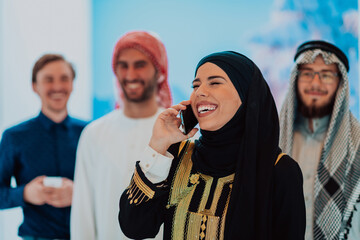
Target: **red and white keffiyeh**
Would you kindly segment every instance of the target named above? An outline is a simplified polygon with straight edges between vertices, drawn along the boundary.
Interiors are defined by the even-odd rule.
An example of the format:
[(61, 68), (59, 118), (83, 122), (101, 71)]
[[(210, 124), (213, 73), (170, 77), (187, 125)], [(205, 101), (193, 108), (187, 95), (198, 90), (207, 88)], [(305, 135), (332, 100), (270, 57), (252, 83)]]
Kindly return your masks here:
[[(166, 108), (170, 107), (172, 103), (172, 99), (170, 90), (168, 82), (168, 61), (165, 47), (163, 43), (154, 35), (144, 31), (133, 31), (127, 33), (118, 40), (114, 48), (112, 62), (112, 67), (114, 74), (115, 72), (116, 63), (120, 53), (123, 49), (132, 48), (136, 49), (140, 51), (146, 55), (152, 62), (157, 70), (160, 74), (158, 81), (158, 86), (157, 93), (158, 99), (157, 99), (159, 106)], [(123, 93), (118, 81), (116, 81), (119, 94), (119, 98), (117, 103), (117, 107), (121, 107), (123, 105), (122, 101), (123, 97)]]

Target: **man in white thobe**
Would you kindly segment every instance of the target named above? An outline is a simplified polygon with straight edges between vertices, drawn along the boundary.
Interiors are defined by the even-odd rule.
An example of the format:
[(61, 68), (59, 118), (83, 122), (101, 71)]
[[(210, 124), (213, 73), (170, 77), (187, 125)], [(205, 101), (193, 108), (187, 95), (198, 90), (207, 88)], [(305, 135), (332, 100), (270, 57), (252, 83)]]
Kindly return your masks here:
[[(126, 34), (116, 43), (113, 54), (112, 65), (114, 73), (118, 81), (119, 89), (119, 108), (88, 125), (81, 136), (79, 143), (75, 173), (73, 200), (71, 216), (71, 240), (114, 240), (127, 239), (121, 231), (118, 222), (119, 198), (130, 182), (135, 164), (139, 159), (139, 155), (148, 144), (151, 136), (153, 125), (159, 113), (165, 108), (170, 107), (171, 103), (171, 96), (167, 79), (168, 72), (166, 51), (164, 46), (158, 38), (148, 32), (137, 31)], [(162, 239), (161, 230), (156, 239)]]

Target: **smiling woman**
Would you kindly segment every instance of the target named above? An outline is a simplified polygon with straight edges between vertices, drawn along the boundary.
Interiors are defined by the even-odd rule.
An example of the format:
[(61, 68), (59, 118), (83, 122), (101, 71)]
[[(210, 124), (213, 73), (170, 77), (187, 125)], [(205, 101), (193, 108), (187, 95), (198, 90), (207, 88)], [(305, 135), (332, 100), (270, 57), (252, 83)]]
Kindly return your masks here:
[[(302, 174), (296, 162), (287, 155), (282, 154), (278, 146), (279, 136), (278, 115), (272, 95), (260, 71), (252, 61), (243, 55), (235, 52), (220, 52), (204, 57), (198, 64), (190, 100), (184, 101), (164, 111), (158, 118), (153, 129), (153, 135), (141, 161), (137, 164), (133, 178), (128, 188), (123, 194), (120, 201), (119, 223), (126, 236), (136, 239), (154, 237), (157, 233), (161, 224), (164, 223), (164, 239), (296, 239), (304, 239), (305, 223), (305, 212), (302, 188)], [(194, 142), (185, 139), (194, 135), (198, 129), (192, 129), (187, 136), (179, 130), (180, 120), (177, 116), (180, 110), (185, 110), (190, 103), (198, 121), (202, 137)]]
[(219, 129), (225, 125), (235, 114), (241, 104), (241, 100), (234, 86), (226, 73), (219, 67), (215, 63), (208, 62), (199, 67), (196, 76), (196, 78), (193, 82), (193, 91), (190, 98), (192, 107), (199, 122), (201, 129), (205, 130), (214, 131)]

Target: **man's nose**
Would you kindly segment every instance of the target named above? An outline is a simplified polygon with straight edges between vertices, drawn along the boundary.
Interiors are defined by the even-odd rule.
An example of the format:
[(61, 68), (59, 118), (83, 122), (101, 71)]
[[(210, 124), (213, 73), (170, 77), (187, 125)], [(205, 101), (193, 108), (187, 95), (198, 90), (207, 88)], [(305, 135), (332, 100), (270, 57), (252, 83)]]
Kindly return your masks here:
[(61, 80), (62, 79), (57, 79), (59, 80), (55, 80), (52, 85), (53, 89), (56, 90), (61, 90), (63, 86), (63, 84)]
[(136, 72), (134, 68), (133, 67), (129, 67), (126, 73), (126, 79), (128, 80), (132, 80), (136, 79)]
[(311, 83), (314, 85), (314, 84), (317, 85), (321, 85), (322, 81), (321, 83), (320, 73), (318, 72), (314, 72), (314, 76)]

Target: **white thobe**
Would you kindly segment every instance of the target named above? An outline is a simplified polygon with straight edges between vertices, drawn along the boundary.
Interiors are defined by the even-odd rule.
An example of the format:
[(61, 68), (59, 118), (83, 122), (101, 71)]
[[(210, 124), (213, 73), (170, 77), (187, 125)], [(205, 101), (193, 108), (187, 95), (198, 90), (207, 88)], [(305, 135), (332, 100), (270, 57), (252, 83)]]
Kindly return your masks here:
[[(76, 240), (115, 240), (127, 239), (123, 234), (118, 223), (119, 201), (121, 195), (130, 182), (136, 163), (144, 149), (148, 144), (152, 133), (152, 129), (157, 116), (164, 109), (160, 109), (155, 115), (149, 118), (135, 119), (126, 117), (121, 110), (116, 110), (97, 120), (88, 125), (84, 130), (80, 138), (78, 147), (74, 181), (74, 187), (71, 218), (71, 239)], [(156, 239), (162, 239), (162, 230), (161, 230)]]

